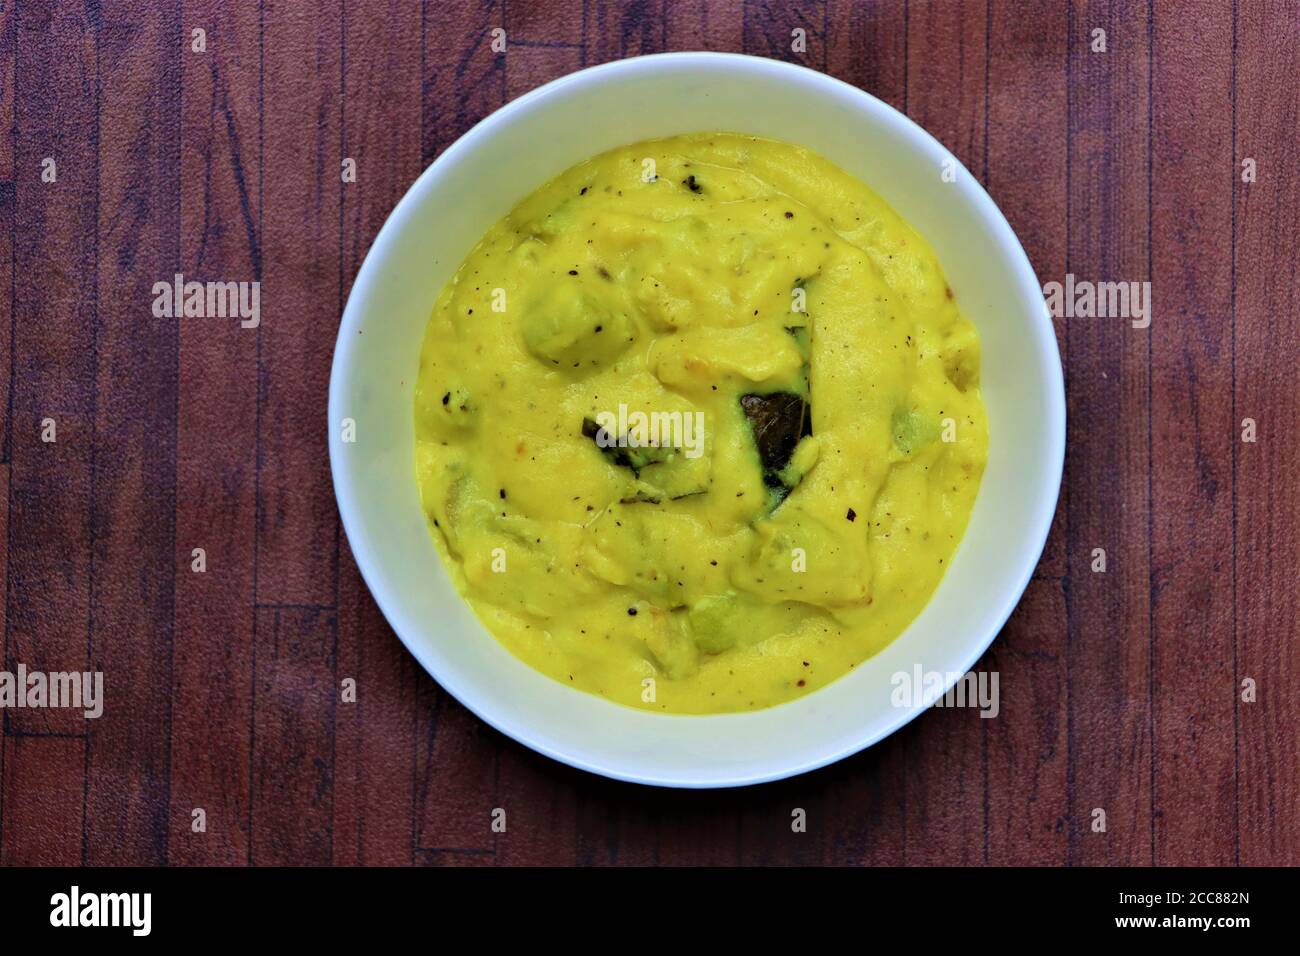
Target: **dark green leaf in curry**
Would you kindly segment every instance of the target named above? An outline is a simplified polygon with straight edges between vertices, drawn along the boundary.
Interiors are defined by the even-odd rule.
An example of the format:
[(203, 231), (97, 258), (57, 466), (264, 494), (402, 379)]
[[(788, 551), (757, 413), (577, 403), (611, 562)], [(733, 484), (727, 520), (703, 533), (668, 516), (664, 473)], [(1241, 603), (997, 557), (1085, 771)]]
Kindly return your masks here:
[[(664, 460), (674, 450), (667, 447), (626, 445), (620, 442), (618, 436), (609, 433), (593, 419), (583, 418), (581, 432), (584, 437), (591, 439), (601, 453), (614, 465), (629, 469), (638, 476), (641, 469), (656, 462)], [(606, 436), (602, 441), (600, 434), (605, 431)]]
[(765, 484), (778, 492), (777, 503), (784, 498), (790, 489), (782, 480), (780, 474), (788, 465), (796, 447), (801, 439), (812, 434), (810, 405), (804, 397), (792, 393), (779, 392), (764, 395), (754, 394), (741, 395), (740, 404), (751, 429), (760, 460)]
[(624, 504), (639, 503), (657, 505), (667, 499), (675, 501), (705, 493), (708, 488), (709, 463), (701, 459), (691, 459), (679, 454), (677, 448), (670, 446), (641, 446), (630, 444), (623, 447), (619, 439), (590, 418), (584, 418), (581, 427), (582, 436), (590, 439), (611, 464), (629, 470), (638, 482), (638, 488), (619, 500)]

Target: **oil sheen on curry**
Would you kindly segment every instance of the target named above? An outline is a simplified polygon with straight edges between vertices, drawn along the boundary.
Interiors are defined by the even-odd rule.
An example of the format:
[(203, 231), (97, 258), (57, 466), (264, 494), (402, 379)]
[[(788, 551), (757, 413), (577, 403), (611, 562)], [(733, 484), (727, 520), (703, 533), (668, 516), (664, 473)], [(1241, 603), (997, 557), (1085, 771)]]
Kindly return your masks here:
[(968, 521), (987, 456), (987, 425), (979, 387), (979, 342), (926, 243), (866, 186), (806, 149), (745, 135), (690, 134), (616, 149), (573, 167), (526, 198), (474, 248), (436, 302), (423, 344), (416, 394), (417, 478), (432, 532), (456, 585), (491, 632), (514, 654), (559, 682), (630, 706), (669, 713), (740, 712), (780, 704), (835, 681), (895, 639), (927, 603), (949, 564)]

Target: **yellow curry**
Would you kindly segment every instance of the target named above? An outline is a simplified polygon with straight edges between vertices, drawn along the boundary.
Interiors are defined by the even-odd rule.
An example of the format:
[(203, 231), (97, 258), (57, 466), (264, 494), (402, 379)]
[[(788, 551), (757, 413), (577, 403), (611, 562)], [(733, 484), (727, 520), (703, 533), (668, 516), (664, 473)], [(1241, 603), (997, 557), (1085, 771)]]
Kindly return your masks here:
[(979, 386), (979, 343), (926, 243), (865, 185), (807, 149), (746, 135), (691, 134), (619, 148), (573, 167), (529, 196), (483, 237), (439, 296), (423, 342), (416, 395), (417, 479), (433, 535), (455, 582), (489, 630), (519, 658), (564, 684), (638, 708), (679, 713), (735, 712), (780, 704), (832, 682), (891, 642), (922, 609), (946, 570), (968, 521), (987, 456), (987, 427)]

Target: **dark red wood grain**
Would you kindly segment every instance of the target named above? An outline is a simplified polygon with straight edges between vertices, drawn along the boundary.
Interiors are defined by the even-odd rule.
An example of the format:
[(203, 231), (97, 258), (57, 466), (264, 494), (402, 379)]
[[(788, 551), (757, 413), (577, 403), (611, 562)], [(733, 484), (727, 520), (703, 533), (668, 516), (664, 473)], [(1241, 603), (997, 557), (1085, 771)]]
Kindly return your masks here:
[[(230, 865), (248, 861), (252, 719), (253, 643), (258, 396), (252, 370), (257, 368), (259, 335), (234, 323), (204, 319), (179, 323), (176, 526), (174, 550), (176, 603), (172, 646), (171, 763), (168, 860), (180, 863)], [(179, 270), (187, 277), (237, 280), (258, 275), (261, 256), (259, 78), (259, 16), (255, 7), (210, 0), (186, 0), (181, 12), (183, 25), (203, 23), (213, 42), (203, 60), (182, 56), (180, 215)], [(192, 832), (194, 811), (206, 815), (206, 834)], [(202, 549), (206, 570), (194, 571), (195, 549)], [(192, 742), (204, 737), (209, 745), (197, 749)]]
[[(23, 6), (15, 9), (16, 34), (13, 232), (11, 302), (10, 477), (6, 665), (21, 661), (41, 671), (85, 669), (89, 652), (93, 496), (92, 489), (97, 362), (98, 89), (97, 30), (80, 9)], [(85, 721), (67, 710), (13, 710), (4, 712), (5, 733), (84, 735)], [(41, 182), (46, 159), (54, 160), (55, 183)], [(54, 422), (56, 442), (41, 441), (46, 419)]]
[[(13, 309), (15, 206), (14, 171), (15, 109), (14, 74), (18, 20), (11, 6), (0, 7), (0, 340), (6, 344), (0, 352), (0, 417), (0, 459), (7, 463), (10, 459), (10, 417), (14, 326), (12, 321)], [(7, 508), (7, 501), (1, 507)]]
[(254, 700), (250, 862), (279, 865), (325, 865), (332, 862), (334, 745), (335, 719), (339, 696), (335, 685), (337, 617), (333, 611), (287, 607), (258, 609), (255, 617)]
[[(1153, 863), (1152, 728), (1151, 699), (1157, 677), (1152, 671), (1151, 592), (1151, 356), (1155, 336), (1168, 333), (1173, 322), (1169, 317), (1141, 334), (1121, 319), (1065, 319), (1068, 428), (1065, 520), (1067, 630), (1064, 643), (1067, 681), (1069, 762), (1067, 773), (1069, 859), (1090, 865)], [(1149, 203), (1151, 177), (1149, 75), (1155, 65), (1150, 54), (1150, 9), (1136, 2), (1118, 6), (1101, 1), (1073, 4), (1067, 19), (1067, 138), (1066, 272), (1079, 278), (1149, 279), (1152, 220)], [(1107, 53), (1092, 52), (1092, 35), (1095, 29), (1106, 30)], [(1106, 571), (1094, 571), (1097, 551), (1104, 552)], [(1106, 830), (1093, 829), (1102, 812)]]
[[(1293, 0), (1182, 3), (1097, 0), (549, 1), (450, 0), (73, 5), (13, 0), (0, 5), (0, 614), (6, 668), (105, 670), (110, 704), (96, 722), (62, 710), (7, 710), (0, 729), (0, 864), (729, 864), (1300, 864), (1300, 647), (1294, 639), (1300, 547), (1297, 515), (1300, 217), (1300, 4)], [(978, 667), (1000, 673), (1001, 714), (935, 709), (867, 752), (797, 779), (732, 793), (663, 792), (600, 779), (546, 760), (483, 725), (426, 676), (385, 625), (347, 549), (332, 500), (323, 409), (334, 333), (351, 281), (389, 211), (421, 170), (468, 128), (512, 97), (585, 65), (668, 49), (726, 49), (801, 63), (860, 86), (920, 121), (985, 185), (1013, 225), (1041, 279), (1152, 281), (1153, 324), (1143, 331), (1120, 319), (1059, 319), (1071, 431), (1061, 504), (1044, 557), (1019, 608)], [(188, 278), (262, 282), (261, 324), (153, 317), (151, 286), (179, 271)], [(58, 442), (41, 441), (42, 419), (55, 419)], [(41, 182), (44, 158), (57, 162), (57, 183)], [(1256, 422), (1258, 442), (1241, 441), (1244, 418)], [(1244, 158), (1256, 160), (1257, 181), (1241, 181)], [(490, 49), (495, 27), (506, 30), (506, 52)], [(206, 31), (206, 52), (190, 49), (193, 29)]]
[(129, 9), (104, 6), (96, 23), (98, 132), (94, 351), (91, 545), (90, 671), (132, 676), (115, 684), (114, 706), (105, 708), (87, 742), (84, 860), (89, 864), (159, 865), (167, 861), (172, 633), (174, 622), (178, 327), (151, 321), (152, 285), (178, 261), (181, 61), (179, 11), (160, 12), (142, 21)]
[(1156, 863), (1227, 864), (1236, 860), (1236, 840), (1221, 836), (1237, 812), (1235, 752), (1222, 743), (1234, 735), (1235, 702), (1233, 612), (1233, 453), (1241, 438), (1232, 420), (1232, 210), (1238, 178), (1232, 147), (1232, 46), (1226, 43), (1191, 54), (1201, 35), (1232, 36), (1232, 9), (1220, 3), (1185, 4), (1175, 13), (1158, 10), (1152, 20), (1153, 59), (1163, 66), (1152, 73), (1152, 217), (1163, 226), (1151, 233), (1153, 297), (1164, 320), (1165, 333), (1152, 338), (1151, 374), (1152, 450), (1152, 695), (1153, 847)]
[(318, 398), (327, 392), (333, 344), (330, 337), (341, 302), (342, 108), (343, 17), (341, 0), (322, 5), (289, 3), (263, 7), (261, 19), (263, 70), (274, 81), (262, 97), (261, 262), (262, 302), (258, 370), (258, 491), (256, 595), (259, 604), (333, 605), (337, 591), (337, 524), (328, 469), (321, 467), (329, 455)]
[[(1256, 420), (1265, 435), (1258, 444), (1234, 444), (1233, 525), (1234, 636), (1237, 684), (1249, 677), (1261, 688), (1255, 704), (1238, 703), (1236, 712), (1238, 849), (1242, 861), (1294, 861), (1300, 858), (1300, 819), (1295, 810), (1300, 784), (1300, 742), (1293, 730), (1300, 725), (1300, 656), (1292, 639), (1300, 606), (1294, 581), (1300, 562), (1300, 537), (1296, 532), (1296, 502), (1300, 500), (1300, 476), (1293, 464), (1300, 460), (1300, 438), (1291, 423), (1300, 420), (1300, 402), (1291, 384), (1300, 365), (1300, 302), (1295, 277), (1300, 268), (1300, 205), (1293, 200), (1300, 192), (1294, 132), (1300, 127), (1300, 104), (1295, 96), (1276, 95), (1290, 84), (1300, 57), (1300, 38), (1294, 30), (1275, 29), (1271, 18), (1242, 18), (1236, 25), (1234, 154), (1236, 159), (1233, 222), (1233, 429), (1246, 417)], [(1253, 157), (1262, 173), (1260, 181), (1249, 185), (1240, 183), (1240, 161)], [(1278, 16), (1295, 15), (1294, 6), (1271, 4), (1268, 11)], [(1293, 131), (1289, 139), (1270, 132), (1278, 129)]]

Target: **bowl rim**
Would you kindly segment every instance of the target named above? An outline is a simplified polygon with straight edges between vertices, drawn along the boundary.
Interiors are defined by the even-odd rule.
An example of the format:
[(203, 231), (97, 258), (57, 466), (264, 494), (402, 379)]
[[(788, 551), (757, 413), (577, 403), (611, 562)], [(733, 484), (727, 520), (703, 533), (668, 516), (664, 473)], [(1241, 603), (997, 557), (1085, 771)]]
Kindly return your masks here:
[[(520, 113), (531, 110), (563, 88), (597, 82), (612, 75), (670, 67), (685, 69), (721, 66), (778, 75), (818, 93), (848, 98), (855, 106), (872, 111), (926, 148), (953, 160), (967, 174), (961, 179), (974, 209), (1023, 283), (1041, 298), (1041, 284), (1017, 236), (984, 187), (941, 142), (910, 117), (862, 89), (817, 70), (784, 61), (740, 53), (705, 51), (676, 51), (623, 58), (588, 67), (560, 76), (499, 107), (449, 145), (411, 184), (385, 220), (354, 279), (341, 317), (331, 367), (325, 427), (328, 431), (331, 475), (340, 519), (354, 562), (388, 625), (428, 675), (480, 720), (531, 750), (579, 770), (630, 783), (682, 789), (716, 789), (748, 786), (785, 779), (830, 765), (870, 747), (901, 729), (930, 707), (919, 701), (849, 744), (807, 758), (774, 762), (767, 769), (720, 780), (637, 773), (599, 762), (536, 739), (528, 727), (514, 726), (493, 713), (492, 695), (467, 686), (441, 672), (432, 647), (398, 625), (395, 600), (376, 565), (375, 546), (356, 512), (357, 488), (343, 464), (341, 435), (330, 423), (341, 420), (343, 388), (367, 290), (399, 233), (444, 171), (470, 149)], [(982, 637), (972, 640), (963, 665), (944, 676), (944, 694), (981, 659), (1021, 600), (1045, 549), (1059, 499), (1065, 459), (1066, 413), (1064, 374), (1053, 324), (1044, 305), (1041, 321), (1030, 324), (1046, 383), (1047, 406), (1042, 410), (1048, 451), (1041, 463), (1051, 491), (1042, 499), (1020, 560), (1020, 570), (1002, 590), (1002, 605), (991, 619), (998, 623)], [(646, 714), (676, 720), (711, 720), (735, 715)]]

